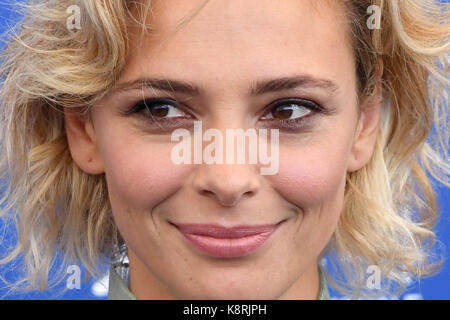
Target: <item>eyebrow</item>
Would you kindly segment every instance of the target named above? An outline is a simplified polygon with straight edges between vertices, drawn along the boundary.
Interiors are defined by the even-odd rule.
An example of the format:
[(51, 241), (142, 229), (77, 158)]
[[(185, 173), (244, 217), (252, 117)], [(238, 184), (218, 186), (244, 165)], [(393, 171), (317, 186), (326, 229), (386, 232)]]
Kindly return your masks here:
[[(337, 91), (339, 87), (332, 80), (317, 78), (310, 75), (302, 74), (288, 77), (283, 77), (256, 82), (249, 90), (249, 94), (253, 96), (301, 87), (314, 87), (324, 89), (333, 92)], [(113, 93), (136, 89), (147, 88), (159, 90), (183, 93), (197, 96), (201, 94), (202, 90), (198, 87), (192, 84), (183, 81), (171, 79), (146, 77), (122, 83), (117, 84), (112, 90)]]

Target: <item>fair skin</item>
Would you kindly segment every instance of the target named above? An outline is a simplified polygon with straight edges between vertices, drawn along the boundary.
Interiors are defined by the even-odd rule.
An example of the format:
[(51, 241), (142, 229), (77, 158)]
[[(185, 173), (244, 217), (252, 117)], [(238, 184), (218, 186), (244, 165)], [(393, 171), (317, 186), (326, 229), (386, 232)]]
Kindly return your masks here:
[[(336, 228), (343, 204), (346, 174), (359, 169), (368, 163), (373, 152), (377, 134), (381, 107), (379, 93), (357, 103), (355, 60), (349, 37), (349, 26), (342, 21), (343, 10), (337, 2), (313, 3), (307, 0), (265, 1), (218, 0), (209, 2), (192, 21), (185, 25), (165, 44), (152, 51), (158, 43), (199, 1), (168, 0), (155, 3), (151, 20), (154, 36), (144, 38), (142, 50), (133, 49), (117, 84), (145, 77), (157, 77), (181, 80), (201, 88), (199, 95), (148, 90), (113, 91), (92, 108), (91, 120), (84, 120), (66, 111), (66, 131), (72, 157), (82, 170), (90, 174), (105, 174), (114, 219), (128, 247), (130, 262), (130, 290), (140, 299), (316, 299), (319, 293), (318, 258)], [(171, 96), (186, 108), (181, 111), (170, 105), (170, 109), (190, 116), (177, 127), (190, 128), (193, 120), (202, 120), (204, 129), (215, 128), (223, 132), (228, 128), (268, 128), (262, 113), (271, 102), (286, 98), (304, 99), (315, 102), (331, 112), (310, 114), (302, 124), (288, 130), (272, 121), (271, 128), (279, 128), (279, 172), (274, 175), (260, 175), (259, 164), (174, 164), (171, 160), (171, 150), (176, 143), (170, 140), (170, 134), (176, 127), (162, 130), (149, 119), (137, 114), (121, 115), (143, 98)], [(281, 225), (265, 244), (249, 255), (234, 259), (211, 257), (193, 248), (170, 222), (187, 223), (216, 223), (226, 226), (272, 224), (282, 221)], [(248, 94), (249, 89), (258, 81), (301, 74), (326, 81), (336, 87), (319, 86), (315, 83), (254, 96)], [(365, 107), (359, 119), (356, 108)], [(132, 48), (137, 45), (137, 37), (132, 37)]]

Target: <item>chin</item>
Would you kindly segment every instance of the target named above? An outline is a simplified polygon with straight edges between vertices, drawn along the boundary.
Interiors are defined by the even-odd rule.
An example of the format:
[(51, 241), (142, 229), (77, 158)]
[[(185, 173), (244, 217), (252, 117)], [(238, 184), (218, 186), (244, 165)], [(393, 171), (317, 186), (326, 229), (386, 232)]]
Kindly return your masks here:
[(276, 299), (282, 294), (275, 289), (276, 288), (261, 287), (261, 282), (257, 285), (248, 282), (234, 283), (228, 283), (223, 281), (223, 278), (221, 282), (211, 283), (204, 283), (197, 287), (197, 292), (186, 292), (186, 295), (181, 299), (204, 300), (271, 300)]

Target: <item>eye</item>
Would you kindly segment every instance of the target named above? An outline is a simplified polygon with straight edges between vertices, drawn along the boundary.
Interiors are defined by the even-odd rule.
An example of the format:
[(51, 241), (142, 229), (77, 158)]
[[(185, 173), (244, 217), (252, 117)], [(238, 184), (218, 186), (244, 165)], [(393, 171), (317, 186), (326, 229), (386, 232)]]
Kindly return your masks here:
[(310, 114), (321, 110), (320, 106), (314, 102), (308, 100), (298, 99), (288, 99), (277, 102), (275, 106), (270, 106), (270, 110), (268, 115), (261, 119), (271, 121), (284, 121), (284, 122), (293, 120), (298, 121), (304, 118)]
[[(123, 114), (128, 115), (135, 114), (144, 119), (152, 126), (157, 126), (168, 130), (182, 126), (188, 127), (192, 126), (194, 117), (187, 112), (183, 111), (184, 107), (178, 101), (167, 98), (162, 98), (158, 97), (145, 99), (138, 102), (128, 111)], [(303, 126), (305, 121), (313, 114), (319, 112), (327, 114), (327, 111), (315, 102), (309, 100), (294, 98), (290, 98), (277, 101), (269, 105), (266, 109), (265, 116), (261, 118), (265, 125), (278, 128), (280, 127), (286, 130), (294, 130)]]
[(146, 99), (139, 102), (133, 106), (129, 113), (140, 113), (144, 116), (150, 118), (163, 118), (185, 117), (187, 114), (180, 109), (179, 104), (175, 101), (167, 99), (155, 98), (157, 99)]

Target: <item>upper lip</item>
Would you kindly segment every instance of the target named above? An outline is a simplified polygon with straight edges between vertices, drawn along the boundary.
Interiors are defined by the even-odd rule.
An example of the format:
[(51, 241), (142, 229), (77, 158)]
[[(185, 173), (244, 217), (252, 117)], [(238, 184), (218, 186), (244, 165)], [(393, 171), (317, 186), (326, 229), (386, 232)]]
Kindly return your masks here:
[(272, 232), (281, 222), (276, 224), (254, 225), (241, 225), (230, 227), (225, 227), (220, 225), (214, 224), (177, 224), (173, 223), (182, 233), (195, 235), (206, 236), (215, 238), (224, 239), (239, 238), (251, 236), (259, 234)]

